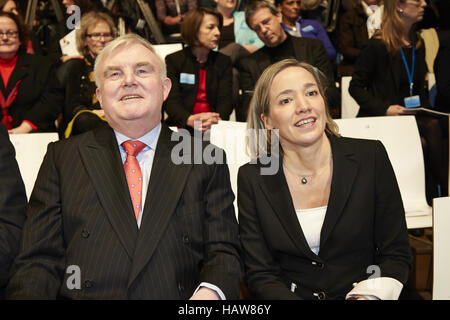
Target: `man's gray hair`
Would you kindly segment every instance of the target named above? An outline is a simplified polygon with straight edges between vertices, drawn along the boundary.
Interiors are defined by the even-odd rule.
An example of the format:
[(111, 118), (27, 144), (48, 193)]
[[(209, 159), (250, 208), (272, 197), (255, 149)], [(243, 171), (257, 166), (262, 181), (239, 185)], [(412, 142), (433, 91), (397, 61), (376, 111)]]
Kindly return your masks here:
[(160, 64), (160, 70), (161, 80), (164, 80), (167, 76), (165, 61), (156, 52), (152, 45), (145, 39), (136, 34), (126, 34), (115, 39), (107, 44), (96, 58), (94, 69), (94, 76), (96, 85), (99, 87), (103, 80), (103, 76), (100, 69), (103, 62), (113, 51), (119, 47), (124, 46), (130, 46), (136, 44), (142, 45), (154, 54), (157, 58)]

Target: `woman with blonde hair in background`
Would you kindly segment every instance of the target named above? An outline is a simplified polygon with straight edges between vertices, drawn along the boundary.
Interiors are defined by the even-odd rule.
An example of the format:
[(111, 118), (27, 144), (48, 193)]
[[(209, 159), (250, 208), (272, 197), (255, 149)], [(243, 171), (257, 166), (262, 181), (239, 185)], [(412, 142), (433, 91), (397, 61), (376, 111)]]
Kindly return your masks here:
[(438, 188), (434, 185), (440, 185), (440, 195), (444, 196), (448, 194), (448, 162), (446, 162), (446, 153), (438, 117), (429, 113), (415, 111), (414, 107), (422, 107), (431, 108), (426, 87), (425, 77), (427, 72), (424, 43), (417, 31), (417, 23), (422, 21), (426, 4), (426, 0), (384, 0), (384, 7), (381, 28), (368, 43), (355, 64), (349, 91), (360, 107), (358, 116), (386, 116), (415, 115), (421, 137), (427, 175), (427, 198), (430, 203), (432, 198), (439, 196)]

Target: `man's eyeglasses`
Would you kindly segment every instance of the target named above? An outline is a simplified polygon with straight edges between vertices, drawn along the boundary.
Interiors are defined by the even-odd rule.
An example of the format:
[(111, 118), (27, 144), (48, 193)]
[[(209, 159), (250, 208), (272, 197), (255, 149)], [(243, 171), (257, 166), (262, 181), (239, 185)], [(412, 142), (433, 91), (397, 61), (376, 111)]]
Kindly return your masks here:
[(18, 35), (18, 31), (9, 30), (5, 32), (1, 31), (0, 32), (0, 38), (2, 38), (5, 34), (7, 38), (16, 38)]
[(88, 34), (85, 36), (89, 37), (94, 40), (99, 40), (103, 37), (105, 40), (112, 39), (112, 34), (110, 33), (91, 33), (93, 34)]

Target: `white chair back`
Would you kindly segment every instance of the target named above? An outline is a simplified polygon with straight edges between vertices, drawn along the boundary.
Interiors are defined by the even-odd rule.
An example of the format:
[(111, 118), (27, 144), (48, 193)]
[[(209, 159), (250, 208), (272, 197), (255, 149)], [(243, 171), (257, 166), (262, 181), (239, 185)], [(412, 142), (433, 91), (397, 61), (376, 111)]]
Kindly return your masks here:
[(35, 181), (43, 159), (46, 153), (48, 144), (51, 142), (58, 140), (58, 133), (33, 133), (31, 134), (11, 134), (10, 139), (16, 151), (16, 157), (22, 178), (24, 182), (26, 191), (27, 199), (29, 199), (34, 186)]
[(431, 227), (432, 223), (431, 208), (426, 201), (425, 184), (425, 175), (424, 162), (421, 141), (416, 122), (414, 116), (393, 116), (391, 117), (365, 117), (350, 119), (337, 119), (336, 121), (339, 126), (340, 132), (343, 136), (358, 138), (373, 139), (380, 140), (385, 146), (394, 170), (402, 197), (405, 210), (408, 228), (420, 228)]
[[(250, 161), (250, 158), (246, 151), (246, 130), (247, 126), (245, 122), (223, 121), (219, 121), (219, 123), (211, 127), (210, 142), (224, 150), (226, 154), (230, 175), (232, 190), (237, 198), (237, 174), (240, 166)], [(236, 217), (238, 213), (237, 206), (237, 199), (234, 201)]]
[(350, 94), (348, 90), (350, 81), (351, 81), (351, 77), (349, 76), (345, 76), (341, 78), (341, 118), (345, 119), (348, 118), (355, 118), (357, 115), (359, 110), (359, 106), (358, 104), (353, 98)]
[(433, 205), (433, 279), (432, 300), (450, 300), (450, 251), (447, 246), (450, 242), (450, 197), (434, 198)]
[(173, 43), (169, 44), (166, 44), (152, 45), (158, 55), (164, 60), (166, 56), (174, 52), (179, 51), (183, 48), (182, 43)]

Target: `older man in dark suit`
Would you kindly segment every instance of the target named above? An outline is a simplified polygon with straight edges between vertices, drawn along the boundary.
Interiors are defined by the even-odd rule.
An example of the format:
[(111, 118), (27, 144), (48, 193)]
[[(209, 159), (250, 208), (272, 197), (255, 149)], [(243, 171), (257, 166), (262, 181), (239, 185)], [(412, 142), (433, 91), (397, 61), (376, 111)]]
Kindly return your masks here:
[[(50, 145), (42, 166), (30, 201), (21, 249), (13, 269), (14, 274), (7, 288), (7, 298), (134, 299), (235, 299), (239, 297), (241, 274), (240, 245), (227, 164), (209, 164), (179, 160), (178, 135), (161, 123), (161, 107), (170, 90), (171, 82), (166, 76), (164, 64), (147, 41), (135, 35), (126, 35), (111, 42), (96, 59), (95, 74), (98, 98), (111, 128), (102, 128)], [(182, 158), (192, 160), (193, 155), (187, 147)]]
[(340, 94), (335, 85), (333, 67), (327, 55), (325, 48), (320, 40), (301, 37), (292, 37), (285, 32), (281, 24), (282, 20), (281, 14), (275, 6), (268, 0), (252, 0), (247, 5), (245, 11), (246, 21), (249, 27), (255, 31), (260, 39), (264, 42), (265, 46), (252, 54), (244, 58), (239, 61), (239, 85), (242, 92), (241, 101), (239, 106), (236, 111), (236, 119), (239, 121), (246, 121), (249, 104), (253, 94), (254, 87), (260, 76), (267, 67), (276, 62), (289, 58), (293, 58), (303, 62), (307, 62), (320, 70), (328, 80), (326, 93), (326, 97), (329, 105), (332, 110), (340, 110)]
[(10, 268), (18, 250), (21, 231), (25, 217), (26, 204), (27, 202), (24, 184), (21, 177), (18, 165), (16, 161), (14, 148), (9, 139), (7, 131), (4, 125), (0, 122), (0, 300), (3, 296), (3, 291), (8, 281)]

